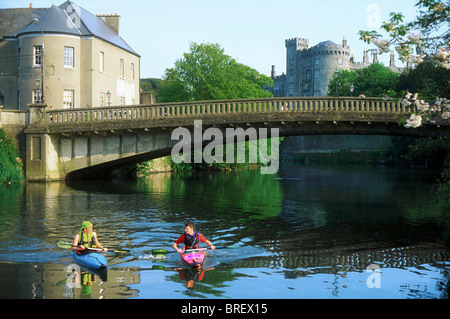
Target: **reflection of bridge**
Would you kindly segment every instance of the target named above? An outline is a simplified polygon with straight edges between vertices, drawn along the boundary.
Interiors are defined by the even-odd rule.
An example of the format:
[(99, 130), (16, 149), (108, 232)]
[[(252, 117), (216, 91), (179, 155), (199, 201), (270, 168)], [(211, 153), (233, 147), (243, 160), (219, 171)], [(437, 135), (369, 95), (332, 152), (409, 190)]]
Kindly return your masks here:
[(450, 257), (450, 253), (444, 248), (428, 249), (412, 246), (401, 247), (363, 250), (357, 251), (349, 251), (344, 248), (340, 248), (308, 250), (280, 251), (275, 248), (273, 256), (255, 257), (237, 262), (232, 266), (237, 268), (242, 267), (248, 268), (257, 267), (273, 268), (280, 267), (294, 270), (295, 276), (302, 277), (314, 272), (323, 273), (331, 273), (353, 271), (365, 271), (370, 264), (377, 264), (382, 268), (393, 268), (416, 267), (425, 264), (432, 264), (438, 262), (447, 262)]
[(47, 110), (46, 105), (30, 104), (30, 123), (25, 131), (27, 137), (26, 172), (28, 180), (55, 180), (78, 176), (168, 155), (176, 141), (171, 141), (171, 131), (180, 126), (193, 131), (194, 120), (202, 120), (203, 130), (213, 126), (222, 130), (226, 138), (225, 128), (279, 128), (279, 136), (298, 135), (343, 134), (424, 136), (450, 136), (449, 123), (426, 124), (417, 129), (408, 129), (398, 124), (405, 121), (414, 110), (398, 102), (369, 98), (271, 98), (265, 99), (231, 100), (179, 103), (149, 105), (61, 110)]

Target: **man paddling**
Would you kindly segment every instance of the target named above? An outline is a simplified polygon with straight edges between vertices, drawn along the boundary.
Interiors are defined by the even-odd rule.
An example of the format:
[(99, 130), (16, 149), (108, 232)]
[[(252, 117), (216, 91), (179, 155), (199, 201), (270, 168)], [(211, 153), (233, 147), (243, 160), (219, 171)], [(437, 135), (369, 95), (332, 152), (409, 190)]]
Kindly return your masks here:
[(184, 250), (191, 249), (197, 249), (199, 246), (199, 242), (204, 242), (209, 246), (211, 250), (215, 250), (215, 246), (201, 234), (196, 231), (193, 222), (190, 221), (185, 224), (185, 231), (172, 246), (179, 254), (183, 253), (183, 250), (177, 247), (180, 243), (184, 243)]
[(102, 246), (98, 240), (97, 234), (93, 231), (93, 227), (92, 223), (88, 221), (84, 221), (81, 227), (80, 232), (75, 235), (74, 240), (72, 246), (72, 251), (77, 251), (75, 252), (80, 253), (91, 248), (100, 248), (104, 253), (108, 250)]

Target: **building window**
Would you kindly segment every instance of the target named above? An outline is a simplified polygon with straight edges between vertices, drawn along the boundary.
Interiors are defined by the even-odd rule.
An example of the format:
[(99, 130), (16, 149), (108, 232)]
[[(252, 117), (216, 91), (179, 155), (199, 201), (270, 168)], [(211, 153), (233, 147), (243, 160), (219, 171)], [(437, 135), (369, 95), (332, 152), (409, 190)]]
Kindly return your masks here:
[(32, 99), (33, 103), (42, 103), (42, 91), (39, 89), (33, 89), (32, 92)]
[(319, 58), (316, 58), (315, 63), (317, 65), (321, 64), (320, 63), (320, 62)]
[(125, 104), (125, 99), (126, 98), (122, 97), (120, 99), (120, 105), (124, 106)]
[(314, 72), (314, 76), (315, 78), (319, 78), (320, 76), (320, 72), (321, 71), (317, 70)]
[(42, 46), (40, 45), (38, 45), (33, 47), (33, 57), (34, 65), (36, 66), (40, 66), (42, 62)]
[(64, 47), (64, 67), (73, 68), (74, 66), (74, 48), (72, 47)]
[(338, 58), (338, 64), (341, 65), (343, 64), (343, 59), (342, 58)]
[(100, 72), (105, 72), (104, 69), (104, 52), (100, 51)]
[(124, 60), (122, 59), (120, 59), (120, 78), (124, 78)]
[(306, 72), (306, 80), (311, 80), (311, 72), (312, 71), (308, 70)]
[(131, 66), (131, 80), (134, 81), (135, 79), (135, 72), (134, 63), (132, 63)]
[(74, 108), (74, 91), (72, 90), (64, 90), (63, 97), (63, 108), (67, 109), (68, 108)]

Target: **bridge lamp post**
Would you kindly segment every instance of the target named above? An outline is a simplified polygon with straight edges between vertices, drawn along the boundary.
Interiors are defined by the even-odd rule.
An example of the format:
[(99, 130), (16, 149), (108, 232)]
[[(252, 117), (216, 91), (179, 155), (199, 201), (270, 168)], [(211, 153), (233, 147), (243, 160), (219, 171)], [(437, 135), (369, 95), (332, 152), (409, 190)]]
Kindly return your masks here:
[[(33, 19), (33, 23), (37, 25), (40, 28), (42, 36), (42, 43), (40, 55), (41, 61), (41, 76), (42, 78), (40, 82), (41, 82), (41, 103), (44, 103), (44, 35), (43, 30), (39, 23), (39, 19), (35, 18)], [(39, 78), (37, 78), (36, 80), (36, 84), (38, 82)]]
[(352, 83), (350, 86), (350, 88), (351, 98), (353, 95), (354, 87)]

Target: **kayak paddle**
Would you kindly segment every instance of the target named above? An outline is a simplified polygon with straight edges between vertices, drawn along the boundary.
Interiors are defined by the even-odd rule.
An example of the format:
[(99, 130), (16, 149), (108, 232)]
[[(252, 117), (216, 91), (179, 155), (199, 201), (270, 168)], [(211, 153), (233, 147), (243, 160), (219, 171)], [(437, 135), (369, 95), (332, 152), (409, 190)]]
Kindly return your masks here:
[[(70, 249), (73, 247), (77, 247), (75, 246), (74, 246), (68, 242), (63, 240), (56, 240), (56, 243), (57, 247), (64, 249)], [(118, 255), (128, 254), (130, 252), (123, 250), (114, 250), (113, 252)], [(103, 249), (95, 248), (88, 248), (87, 250), (97, 251), (101, 252), (102, 250)]]
[[(153, 249), (152, 251), (152, 255), (164, 255), (172, 253), (178, 253), (178, 252), (174, 250), (175, 251), (170, 251), (163, 249)], [(215, 250), (220, 249), (237, 248), (241, 246), (218, 246), (220, 247), (215, 247)], [(204, 248), (205, 251), (208, 248)], [(188, 251), (190, 250), (185, 250)]]

